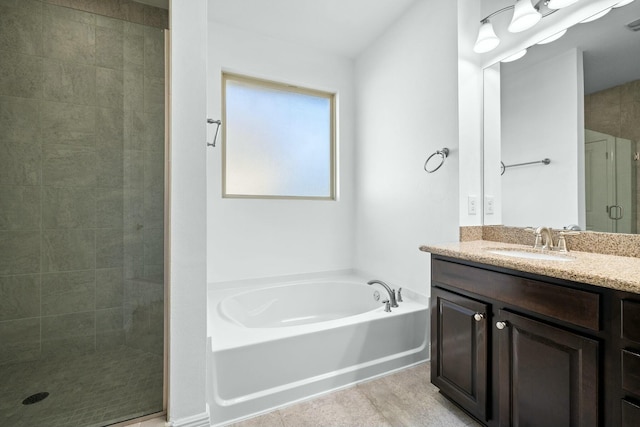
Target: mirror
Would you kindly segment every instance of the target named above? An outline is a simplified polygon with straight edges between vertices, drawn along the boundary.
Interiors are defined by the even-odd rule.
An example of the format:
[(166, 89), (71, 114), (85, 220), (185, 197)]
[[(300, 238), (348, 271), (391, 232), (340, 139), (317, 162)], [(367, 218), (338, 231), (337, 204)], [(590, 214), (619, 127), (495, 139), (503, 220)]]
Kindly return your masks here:
[[(639, 206), (640, 174), (640, 53), (640, 0), (629, 5), (615, 9), (599, 20), (574, 26), (560, 39), (550, 44), (532, 46), (525, 57), (514, 62), (494, 64), (484, 70), (484, 225), (532, 226), (544, 225), (556, 228), (577, 225), (583, 230), (630, 233), (640, 232)], [(634, 32), (627, 25), (637, 20)]]

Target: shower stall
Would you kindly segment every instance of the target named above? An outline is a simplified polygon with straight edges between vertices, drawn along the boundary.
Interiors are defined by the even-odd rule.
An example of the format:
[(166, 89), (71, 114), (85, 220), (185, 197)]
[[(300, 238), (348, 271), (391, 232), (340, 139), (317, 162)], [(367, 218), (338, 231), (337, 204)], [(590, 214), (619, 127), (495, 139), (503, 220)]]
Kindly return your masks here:
[(16, 427), (103, 426), (164, 411), (165, 309), (164, 261), (165, 223), (165, 32), (169, 11), (129, 0), (0, 0), (0, 381), (0, 425)]

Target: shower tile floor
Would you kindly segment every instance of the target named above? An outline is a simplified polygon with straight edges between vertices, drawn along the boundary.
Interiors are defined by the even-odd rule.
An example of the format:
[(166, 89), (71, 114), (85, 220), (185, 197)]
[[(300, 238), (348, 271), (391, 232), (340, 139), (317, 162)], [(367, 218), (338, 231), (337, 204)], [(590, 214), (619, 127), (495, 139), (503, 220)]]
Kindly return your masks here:
[[(161, 356), (122, 346), (115, 350), (70, 358), (43, 360), (0, 366), (0, 426), (21, 427), (96, 427), (162, 411), (163, 361)], [(22, 405), (22, 400), (35, 393), (45, 391), (51, 393), (45, 400), (31, 405)]]
[(359, 426), (366, 427), (416, 427), (421, 426), (464, 427), (468, 426), (479, 427), (481, 426), (439, 393), (437, 388), (430, 383), (430, 363), (425, 363), (345, 389), (280, 409), (233, 425), (235, 427), (351, 427)]

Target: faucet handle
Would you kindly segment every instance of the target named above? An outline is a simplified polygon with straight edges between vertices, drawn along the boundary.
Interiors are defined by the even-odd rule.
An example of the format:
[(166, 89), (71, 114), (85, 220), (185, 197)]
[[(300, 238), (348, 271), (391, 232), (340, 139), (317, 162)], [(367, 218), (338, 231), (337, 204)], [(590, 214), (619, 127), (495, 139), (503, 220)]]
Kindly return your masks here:
[(389, 300), (385, 300), (381, 302), (386, 305), (384, 311), (387, 312), (391, 312), (391, 307), (390, 302)]
[(535, 241), (533, 247), (533, 249), (543, 249), (542, 238), (542, 234), (540, 233), (536, 233), (535, 236)]
[(397, 292), (397, 296), (396, 301), (399, 302), (403, 302), (401, 291), (402, 291), (402, 288), (400, 287)]
[(524, 230), (525, 231), (535, 234), (535, 239), (533, 247), (533, 249), (538, 249), (543, 250), (542, 237), (539, 227), (538, 229), (531, 227), (525, 227)]
[(564, 230), (559, 232), (559, 236), (556, 250), (564, 253), (569, 252), (569, 251), (566, 244), (566, 240), (565, 236), (570, 235), (576, 235), (581, 234), (577, 231), (574, 231)]

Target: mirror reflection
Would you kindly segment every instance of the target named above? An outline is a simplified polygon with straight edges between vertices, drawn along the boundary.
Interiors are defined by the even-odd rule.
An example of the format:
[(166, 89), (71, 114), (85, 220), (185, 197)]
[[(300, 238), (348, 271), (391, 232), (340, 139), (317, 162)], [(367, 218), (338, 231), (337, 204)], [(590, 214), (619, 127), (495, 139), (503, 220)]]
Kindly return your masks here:
[(562, 38), (550, 44), (531, 47), (525, 57), (515, 62), (495, 64), (485, 70), (484, 192), (485, 200), (484, 223), (517, 226), (546, 225), (559, 228), (576, 225), (583, 230), (630, 233), (637, 233), (640, 228), (638, 210), (640, 182), (640, 60), (640, 1), (614, 10), (597, 21), (572, 27)]

